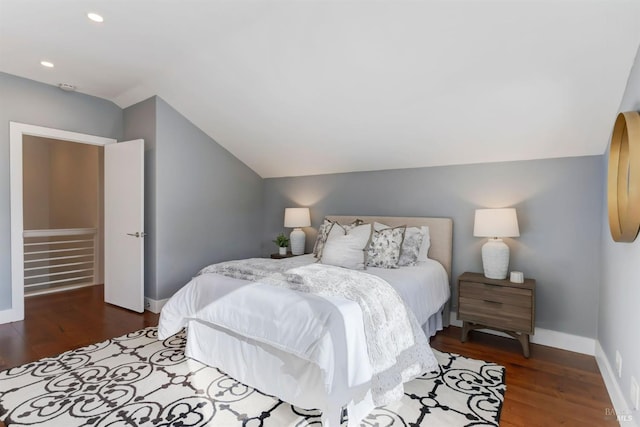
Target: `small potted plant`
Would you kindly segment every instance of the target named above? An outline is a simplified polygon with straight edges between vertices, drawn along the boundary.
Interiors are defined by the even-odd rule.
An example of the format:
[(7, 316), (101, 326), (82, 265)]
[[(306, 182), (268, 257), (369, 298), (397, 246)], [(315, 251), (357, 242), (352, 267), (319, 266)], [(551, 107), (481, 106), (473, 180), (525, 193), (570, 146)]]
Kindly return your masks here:
[(279, 247), (279, 254), (282, 255), (286, 255), (290, 239), (287, 237), (282, 233), (280, 233), (273, 242)]

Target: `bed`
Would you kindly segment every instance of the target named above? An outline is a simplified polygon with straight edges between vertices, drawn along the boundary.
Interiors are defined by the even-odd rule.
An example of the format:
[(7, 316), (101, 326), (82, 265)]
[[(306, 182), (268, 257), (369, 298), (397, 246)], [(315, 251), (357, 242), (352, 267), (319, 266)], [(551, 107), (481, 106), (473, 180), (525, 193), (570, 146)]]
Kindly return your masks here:
[[(367, 223), (379, 222), (391, 226), (429, 227), (430, 241), (429, 260), (414, 266), (391, 269), (368, 267), (365, 275), (372, 290), (379, 282), (389, 283), (407, 308), (408, 316), (414, 334), (405, 340), (412, 343), (403, 347), (406, 351), (397, 355), (398, 361), (408, 354), (419, 353), (420, 364), (410, 362), (392, 367), (383, 364), (389, 339), (380, 340), (377, 359), (372, 358), (371, 329), (372, 318), (367, 306), (323, 291), (317, 295), (293, 291), (276, 279), (280, 273), (258, 278), (221, 273), (220, 264), (208, 267), (172, 297), (162, 310), (159, 326), (159, 339), (167, 338), (183, 327), (187, 328), (186, 356), (218, 368), (239, 381), (301, 408), (323, 410), (323, 426), (339, 427), (345, 408), (348, 416), (348, 426), (357, 425), (380, 402), (379, 383), (392, 377), (403, 383), (422, 373), (417, 371), (433, 364), (435, 359), (428, 355), (415, 328), (422, 329), (422, 337), (429, 336), (448, 324), (451, 268), (452, 220), (445, 218), (327, 216), (328, 220), (346, 224), (359, 219)], [(291, 277), (299, 272), (319, 277), (331, 273), (334, 280), (350, 281), (351, 274), (362, 274), (335, 267), (318, 265), (312, 254), (279, 260), (253, 260), (256, 265), (264, 264)], [(385, 399), (399, 390), (389, 385)], [(236, 268), (240, 261), (232, 261), (222, 266)], [(401, 341), (393, 332), (392, 339)], [(379, 299), (393, 299), (388, 295)]]

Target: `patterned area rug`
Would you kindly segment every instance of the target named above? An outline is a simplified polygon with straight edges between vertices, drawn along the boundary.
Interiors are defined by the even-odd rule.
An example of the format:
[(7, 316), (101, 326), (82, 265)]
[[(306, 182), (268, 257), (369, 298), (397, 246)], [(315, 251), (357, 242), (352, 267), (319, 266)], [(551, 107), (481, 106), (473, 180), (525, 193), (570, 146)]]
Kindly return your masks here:
[[(0, 372), (0, 419), (10, 426), (184, 426), (206, 426), (287, 427), (320, 426), (318, 410), (306, 410), (298, 408), (239, 383), (221, 372), (184, 356), (185, 335), (180, 333), (164, 341), (157, 341), (157, 328), (147, 328), (127, 335)], [(375, 409), (363, 422), (361, 426), (497, 426), (506, 387), (504, 383), (504, 368), (498, 365), (433, 350), (440, 363), (440, 371), (427, 374), (406, 385), (404, 398), (399, 403)]]

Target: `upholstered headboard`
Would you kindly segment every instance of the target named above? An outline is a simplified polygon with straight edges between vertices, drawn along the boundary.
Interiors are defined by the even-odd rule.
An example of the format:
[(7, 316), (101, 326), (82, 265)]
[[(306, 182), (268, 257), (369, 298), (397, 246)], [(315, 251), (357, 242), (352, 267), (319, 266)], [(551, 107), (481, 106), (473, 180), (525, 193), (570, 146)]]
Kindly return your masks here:
[(328, 219), (344, 224), (350, 223), (356, 219), (360, 219), (368, 223), (379, 222), (391, 226), (398, 226), (402, 225), (413, 226), (428, 226), (431, 242), (430, 250), (428, 254), (429, 258), (439, 261), (444, 267), (448, 274), (450, 283), (451, 281), (452, 247), (452, 236), (453, 224), (452, 219), (448, 218), (412, 217), (388, 217), (366, 216), (350, 216), (328, 215)]

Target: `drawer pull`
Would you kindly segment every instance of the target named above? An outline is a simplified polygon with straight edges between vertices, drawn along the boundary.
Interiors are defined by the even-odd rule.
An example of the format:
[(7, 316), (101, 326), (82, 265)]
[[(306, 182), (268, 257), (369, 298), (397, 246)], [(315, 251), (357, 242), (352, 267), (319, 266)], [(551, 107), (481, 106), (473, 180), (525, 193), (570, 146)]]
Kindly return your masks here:
[(483, 300), (484, 302), (497, 305), (502, 305), (502, 302), (493, 301), (489, 300)]

